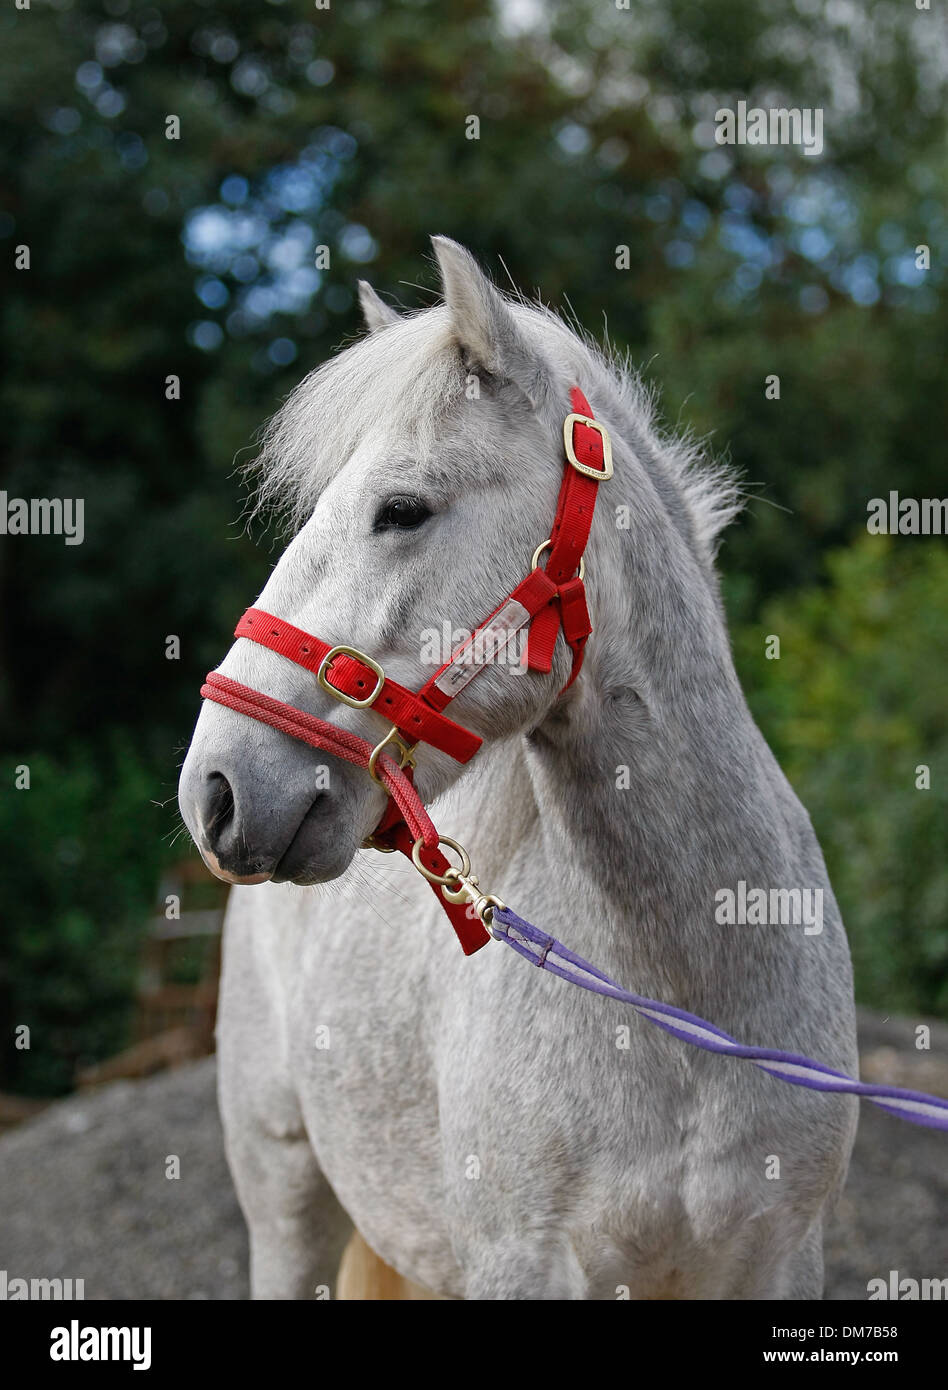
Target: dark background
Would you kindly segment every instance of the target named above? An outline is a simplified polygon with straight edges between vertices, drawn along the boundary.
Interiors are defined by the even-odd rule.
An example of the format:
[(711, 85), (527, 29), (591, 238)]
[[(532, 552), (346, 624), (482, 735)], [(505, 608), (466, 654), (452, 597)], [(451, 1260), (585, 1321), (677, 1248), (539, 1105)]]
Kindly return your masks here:
[[(944, 18), (902, 0), (656, 0), (619, 11), (611, 0), (493, 6), (482, 0), (334, 0), (329, 11), (301, 3), (36, 0), (0, 15), (3, 475), (10, 497), (85, 497), (85, 543), (68, 548), (58, 536), (0, 537), (0, 1069), (0, 1089), (46, 1096), (70, 1089), (76, 1071), (125, 1045), (143, 932), (164, 866), (186, 853), (174, 803), (177, 767), (197, 713), (199, 681), (227, 649), (234, 620), (262, 585), (279, 533), (244, 530), (247, 497), (234, 465), (252, 458), (255, 432), (299, 377), (361, 329), (353, 294), (360, 276), (409, 308), (431, 302), (437, 286), (427, 236), (443, 232), (468, 244), (494, 274), (564, 310), (629, 353), (661, 391), (667, 424), (693, 431), (742, 470), (749, 506), (725, 539), (720, 561), (741, 676), (765, 732), (813, 817), (852, 939), (860, 1000), (887, 1012), (948, 1014), (948, 740), (945, 711), (948, 562), (944, 537), (867, 536), (866, 502), (893, 489), (916, 499), (944, 492), (946, 301)], [(816, 159), (793, 147), (716, 147), (713, 112), (737, 104), (824, 108), (824, 153)], [(9, 1043), (21, 1022), (34, 1032), (28, 1052)], [(14, 269), (14, 247), (30, 246), (30, 270)], [(764, 659), (767, 635), (780, 635), (781, 660)], [(931, 790), (916, 790), (917, 765), (931, 767)], [(780, 375), (781, 400), (764, 398), (769, 374)], [(29, 765), (31, 789), (15, 789), (14, 769)], [(167, 376), (181, 378), (181, 400), (165, 399)], [(317, 245), (330, 247), (330, 268), (313, 269)], [(165, 659), (168, 635), (181, 637), (180, 660)], [(916, 269), (918, 245), (931, 247), (931, 270)], [(165, 138), (167, 116), (180, 117), (180, 140)], [(464, 138), (470, 114), (480, 117), (480, 140)], [(630, 247), (630, 269), (615, 269), (619, 245)]]

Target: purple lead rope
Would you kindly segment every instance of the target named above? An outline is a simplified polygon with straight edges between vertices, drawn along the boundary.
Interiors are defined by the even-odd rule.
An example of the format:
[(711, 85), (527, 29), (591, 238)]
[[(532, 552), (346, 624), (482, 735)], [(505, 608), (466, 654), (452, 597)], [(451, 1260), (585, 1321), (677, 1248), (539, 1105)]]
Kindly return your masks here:
[[(626, 991), (603, 972), (507, 908), (494, 907), (490, 928), (493, 935), (537, 966), (584, 989), (630, 1004), (638, 1013), (680, 1039), (705, 1050), (748, 1060), (780, 1080), (815, 1090), (852, 1094), (869, 1100), (889, 1112), (918, 1125), (948, 1131), (948, 1100), (911, 1090), (859, 1082), (823, 1064), (797, 1054), (772, 1049), (746, 1046), (706, 1021), (686, 1011)], [(551, 957), (567, 962), (589, 979), (554, 962)]]

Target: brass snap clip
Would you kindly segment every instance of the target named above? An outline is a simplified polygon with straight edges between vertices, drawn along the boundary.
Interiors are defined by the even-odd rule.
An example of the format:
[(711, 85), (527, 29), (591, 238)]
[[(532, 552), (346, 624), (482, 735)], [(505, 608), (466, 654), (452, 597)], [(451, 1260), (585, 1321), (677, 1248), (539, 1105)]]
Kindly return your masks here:
[[(412, 847), (412, 860), (416, 868), (431, 882), (439, 885), (443, 896), (448, 902), (460, 904), (466, 901), (472, 906), (474, 913), (484, 926), (489, 929), (495, 908), (506, 909), (506, 904), (495, 895), (481, 893), (477, 876), (471, 873), (471, 861), (465, 849), (456, 840), (443, 835), (439, 840), (439, 845), (446, 844), (458, 853), (461, 859), (460, 867), (450, 866), (443, 875), (435, 873), (425, 867), (420, 858), (423, 842), (420, 836)], [(449, 889), (448, 885), (460, 885)]]

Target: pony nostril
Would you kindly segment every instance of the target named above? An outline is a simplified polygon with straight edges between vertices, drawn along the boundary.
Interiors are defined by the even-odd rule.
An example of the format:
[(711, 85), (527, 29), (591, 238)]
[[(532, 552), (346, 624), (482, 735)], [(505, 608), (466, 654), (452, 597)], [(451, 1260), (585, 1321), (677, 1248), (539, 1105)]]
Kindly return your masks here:
[(205, 829), (212, 844), (218, 843), (221, 836), (233, 820), (235, 807), (233, 791), (229, 782), (223, 774), (215, 772), (208, 776), (208, 795), (206, 805), (208, 818)]

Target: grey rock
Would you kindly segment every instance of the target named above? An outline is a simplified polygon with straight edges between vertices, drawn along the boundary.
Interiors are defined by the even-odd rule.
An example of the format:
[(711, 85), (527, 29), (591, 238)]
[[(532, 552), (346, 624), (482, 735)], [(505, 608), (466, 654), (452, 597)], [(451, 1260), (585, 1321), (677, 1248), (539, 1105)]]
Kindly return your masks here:
[[(84, 1279), (86, 1299), (242, 1300), (248, 1297), (246, 1234), (224, 1158), (216, 1098), (214, 1058), (208, 1058), (139, 1082), (120, 1082), (58, 1102), (0, 1139), (0, 1266), (11, 1276)], [(826, 1298), (865, 1300), (868, 1280), (897, 1269), (902, 1277), (944, 1277), (948, 1272), (948, 1136), (908, 1125), (864, 1103), (848, 1183), (826, 1237)], [(896, 1065), (895, 1084), (920, 1085), (948, 1054), (948, 1027), (933, 1023), (931, 1053), (914, 1052), (914, 1023), (904, 1019), (885, 1020), (862, 1010), (859, 1021), (863, 1070)], [(170, 1154), (180, 1159), (180, 1178), (165, 1176)]]

